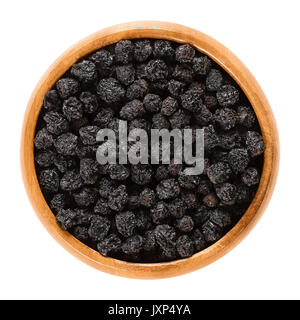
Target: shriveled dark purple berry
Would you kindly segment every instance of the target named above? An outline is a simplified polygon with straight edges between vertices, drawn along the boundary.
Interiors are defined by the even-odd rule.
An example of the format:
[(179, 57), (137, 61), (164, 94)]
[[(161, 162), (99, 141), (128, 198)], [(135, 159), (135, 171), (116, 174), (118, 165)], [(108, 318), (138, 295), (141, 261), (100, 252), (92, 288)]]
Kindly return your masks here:
[(76, 214), (76, 224), (78, 225), (82, 225), (89, 226), (91, 222), (92, 218), (93, 220), (94, 215), (89, 209), (83, 208), (75, 208), (74, 210)]
[(58, 191), (60, 182), (59, 174), (58, 174), (57, 170), (53, 169), (46, 169), (42, 171), (41, 171), (39, 175), (39, 183), (43, 192), (50, 193), (54, 193)]
[(209, 167), (207, 170), (207, 175), (210, 180), (213, 184), (217, 184), (225, 182), (229, 179), (232, 173), (230, 166), (226, 163), (222, 162), (217, 162)]
[(219, 201), (216, 195), (214, 194), (216, 193), (210, 193), (205, 196), (204, 196), (202, 200), (205, 205), (210, 208), (214, 208), (218, 205)]
[(45, 127), (44, 129), (40, 129), (36, 134), (34, 140), (34, 144), (37, 149), (40, 149), (44, 150), (51, 147), (52, 146), (54, 141), (52, 136)]
[(122, 246), (122, 251), (126, 254), (131, 255), (135, 255), (139, 253), (140, 253), (143, 248), (143, 237), (139, 235), (135, 235), (131, 237), (126, 239), (123, 243)]
[(88, 145), (92, 145), (97, 143), (96, 138), (100, 128), (96, 126), (86, 126), (81, 128), (80, 128), (79, 132), (80, 138), (83, 144)]
[(66, 118), (60, 113), (53, 111), (49, 111), (51, 112), (46, 113), (44, 117), (44, 121), (46, 122), (47, 130), (51, 133), (57, 135), (59, 135), (68, 131), (69, 129), (69, 124)]
[(163, 225), (159, 225), (154, 229), (156, 241), (158, 245), (166, 256), (171, 258), (175, 256), (176, 254), (176, 232), (174, 228), (168, 225), (164, 224)]
[(133, 58), (134, 46), (131, 40), (122, 40), (116, 43), (115, 50), (116, 61), (122, 64), (127, 64), (132, 61)]
[(150, 41), (148, 40), (138, 40), (140, 41), (136, 41), (134, 45), (134, 59), (138, 62), (143, 62), (147, 60), (152, 54), (152, 46)]
[(196, 253), (197, 252), (202, 250), (207, 247), (206, 242), (204, 236), (199, 229), (195, 229), (191, 234), (190, 236), (193, 242)]
[(216, 193), (219, 199), (224, 203), (230, 205), (230, 204), (234, 204), (236, 197), (236, 187), (234, 184), (228, 183), (224, 183), (216, 187)]
[(58, 80), (56, 84), (56, 88), (61, 98), (66, 99), (71, 96), (75, 95), (79, 92), (80, 88), (80, 85), (78, 81), (72, 78), (63, 78), (59, 80)]
[(76, 164), (76, 162), (73, 157), (61, 155), (62, 154), (57, 154), (54, 159), (53, 162), (57, 169), (62, 173), (64, 173), (71, 169), (75, 168)]
[(129, 169), (125, 166), (121, 164), (110, 164), (108, 167), (108, 173), (111, 179), (114, 180), (122, 181), (127, 179), (129, 177), (130, 173)]
[(179, 105), (178, 104), (177, 100), (170, 96), (163, 100), (161, 110), (161, 114), (165, 116), (170, 116), (177, 110)]
[(196, 187), (200, 182), (200, 177), (197, 175), (189, 175), (187, 171), (185, 170), (179, 174), (179, 176), (178, 181), (180, 186), (186, 189), (195, 189)]
[(99, 189), (98, 190), (101, 197), (106, 198), (111, 194), (113, 190), (115, 190), (117, 186), (115, 181), (113, 181), (105, 177), (99, 181), (99, 186), (98, 184)]
[(220, 228), (216, 225), (210, 221), (208, 219), (208, 221), (204, 223), (201, 229), (202, 233), (203, 234), (206, 241), (210, 243), (216, 242), (218, 240), (222, 237), (222, 232)]
[(99, 106), (98, 101), (96, 95), (92, 94), (91, 92), (85, 91), (80, 94), (80, 100), (83, 105), (83, 109), (85, 113), (91, 114), (96, 112), (98, 110)]
[(76, 64), (71, 68), (71, 75), (78, 79), (80, 81), (84, 83), (90, 82), (96, 80), (97, 76), (97, 72), (96, 65), (92, 62), (87, 60), (83, 60), (83, 61)]
[(135, 183), (139, 185), (146, 185), (151, 182), (152, 178), (152, 167), (149, 165), (138, 164), (136, 165), (132, 165), (131, 168), (131, 180)]
[(107, 199), (101, 198), (99, 198), (94, 207), (94, 213), (98, 215), (108, 215), (112, 214), (112, 210), (109, 208)]
[(216, 97), (211, 95), (205, 95), (204, 98), (204, 103), (206, 107), (210, 110), (211, 110), (215, 107), (216, 107), (218, 103)]
[(145, 68), (147, 79), (148, 79), (153, 82), (160, 80), (166, 79), (168, 75), (168, 68), (165, 62), (162, 60), (156, 59), (158, 60), (151, 60), (147, 63), (146, 70)]
[(214, 127), (211, 125), (208, 126), (203, 128), (204, 130), (204, 143), (205, 151), (210, 151), (217, 146), (218, 146), (219, 142), (219, 139)]
[(187, 233), (193, 230), (194, 226), (194, 222), (191, 216), (185, 215), (177, 221), (177, 228), (182, 232)]
[(78, 137), (75, 135), (71, 133), (65, 133), (57, 137), (55, 143), (55, 147), (58, 153), (63, 155), (70, 156), (74, 155), (76, 154), (76, 150), (78, 143)]
[(251, 156), (251, 157), (255, 157), (260, 155), (264, 152), (265, 148), (265, 145), (262, 137), (258, 132), (252, 131), (248, 131), (246, 135), (246, 145), (247, 149)]
[(97, 161), (93, 159), (87, 158), (85, 158), (80, 160), (80, 174), (85, 184), (94, 184), (98, 180), (99, 174), (99, 165)]
[(227, 108), (222, 108), (224, 109), (220, 109), (216, 110), (215, 115), (214, 117), (216, 122), (220, 127), (223, 130), (229, 130), (235, 127), (237, 120), (236, 112), (234, 110)]
[(199, 206), (199, 202), (195, 193), (187, 190), (183, 190), (182, 188), (181, 193), (181, 198), (189, 210), (190, 209), (194, 209), (198, 207)]
[(178, 219), (183, 217), (187, 209), (187, 207), (183, 200), (179, 198), (175, 198), (174, 200), (170, 201), (167, 205), (168, 210), (171, 216), (172, 216)]
[(97, 195), (97, 191), (95, 189), (91, 188), (84, 187), (84, 188), (77, 192), (73, 194), (74, 199), (76, 204), (80, 207), (87, 207), (93, 204), (96, 200)]
[(234, 148), (237, 148), (242, 147), (243, 141), (241, 140), (243, 140), (238, 131), (229, 131), (228, 132), (220, 134), (219, 135), (219, 147), (224, 148), (222, 149), (230, 150)]
[(135, 99), (135, 100), (129, 102), (123, 106), (120, 112), (120, 117), (121, 117), (126, 120), (132, 120), (139, 117), (143, 116), (145, 114), (145, 110), (143, 106), (143, 103), (139, 100)]
[(143, 102), (144, 106), (147, 111), (155, 113), (160, 111), (162, 103), (162, 101), (159, 95), (155, 94), (149, 93), (144, 98)]
[(179, 237), (176, 242), (176, 248), (178, 253), (180, 257), (185, 258), (190, 257), (194, 252), (194, 244), (190, 237), (187, 235), (183, 235)]
[(252, 108), (251, 107), (243, 106), (239, 106), (237, 109), (237, 118), (238, 124), (239, 124), (247, 128), (251, 128), (254, 124), (256, 120), (256, 116)]
[(66, 204), (67, 204), (67, 200), (65, 194), (61, 193), (58, 193), (53, 196), (50, 202), (50, 208), (56, 212), (57, 212), (61, 209), (65, 208)]
[(245, 184), (248, 186), (250, 186), (258, 184), (260, 180), (260, 176), (256, 168), (252, 167), (250, 167), (246, 169), (245, 172), (243, 172), (241, 177), (244, 184)]
[(163, 115), (159, 113), (155, 114), (154, 114), (152, 118), (152, 128), (155, 129), (169, 129), (170, 125), (170, 124), (167, 118)]
[(83, 114), (82, 103), (75, 97), (71, 97), (64, 101), (62, 109), (64, 114), (68, 120), (69, 121), (78, 119), (82, 118)]
[(193, 78), (193, 71), (191, 67), (187, 65), (183, 65), (179, 64), (181, 65), (176, 65), (172, 75), (176, 80), (186, 83), (188, 83), (192, 82)]
[(148, 231), (146, 231), (144, 237), (143, 250), (147, 251), (152, 251), (156, 249), (156, 243), (155, 232), (152, 230)]
[(88, 240), (89, 236), (88, 231), (88, 227), (84, 226), (75, 226), (72, 231), (72, 233), (74, 236), (76, 238), (81, 241), (85, 241)]
[(198, 194), (202, 195), (206, 196), (205, 195), (209, 194), (212, 190), (212, 185), (210, 181), (206, 179), (200, 179), (200, 181), (198, 185), (196, 190)]
[(175, 51), (172, 46), (171, 42), (167, 40), (155, 40), (154, 43), (153, 53), (155, 57), (160, 58), (165, 58), (170, 59), (174, 57)]
[(140, 206), (141, 205), (145, 207), (150, 208), (155, 204), (156, 200), (155, 194), (154, 190), (153, 190), (149, 188), (145, 188), (141, 193), (139, 199)]
[(101, 79), (97, 87), (97, 92), (100, 98), (105, 102), (109, 104), (115, 103), (120, 101), (120, 100), (124, 98), (125, 94), (125, 90), (117, 80), (113, 78), (111, 78)]
[(148, 92), (148, 90), (149, 90), (147, 81), (143, 79), (138, 79), (140, 80), (135, 80), (127, 89), (126, 94), (126, 98), (130, 100), (139, 99), (141, 99), (142, 100)]
[(124, 185), (120, 185), (120, 186), (112, 191), (108, 196), (108, 204), (111, 209), (115, 211), (119, 211), (123, 210), (127, 202), (128, 196), (127, 191), (126, 193), (126, 188)]
[(228, 157), (227, 158), (230, 165), (233, 171), (233, 172), (238, 173), (242, 172), (245, 170), (249, 163), (250, 159), (248, 153), (246, 149), (238, 148), (237, 149), (233, 149), (228, 153)]
[(43, 104), (44, 108), (49, 111), (59, 111), (62, 105), (62, 102), (56, 90), (55, 91), (54, 89), (47, 92), (44, 97)]
[(169, 212), (167, 204), (163, 201), (158, 201), (150, 211), (152, 216), (152, 219), (155, 224), (159, 224), (163, 222), (167, 218), (169, 217)]
[(213, 121), (213, 116), (211, 112), (209, 110), (205, 105), (201, 105), (198, 112), (194, 115), (195, 121), (195, 122), (201, 126), (204, 126), (208, 124)]
[(187, 112), (181, 109), (180, 109), (170, 116), (169, 121), (171, 125), (172, 129), (182, 129), (188, 125), (189, 125), (191, 117)]
[(110, 108), (102, 108), (97, 114), (93, 120), (94, 124), (100, 128), (108, 128), (109, 124), (110, 124), (114, 117), (114, 111)]
[(116, 224), (117, 229), (119, 233), (125, 237), (129, 237), (133, 235), (134, 231), (137, 226), (137, 223), (136, 218), (133, 212), (129, 211), (125, 211), (127, 212), (123, 212), (116, 214), (115, 218)]
[(233, 106), (235, 104), (239, 101), (239, 92), (234, 86), (230, 85), (222, 85), (218, 90), (216, 94), (217, 99), (220, 106), (221, 105), (223, 107)]
[(193, 216), (193, 219), (196, 226), (202, 226), (209, 218), (211, 211), (208, 207), (204, 205), (200, 205), (196, 210), (196, 211)]
[(185, 86), (186, 85), (182, 82), (172, 79), (168, 82), (168, 90), (171, 95), (176, 98), (180, 97), (181, 94), (183, 94)]
[(208, 57), (203, 55), (204, 56), (196, 57), (193, 60), (193, 69), (195, 73), (195, 74), (203, 76), (203, 75), (207, 75), (211, 68), (211, 61)]
[(114, 61), (114, 55), (107, 50), (103, 49), (101, 49), (96, 52), (92, 54), (89, 58), (89, 60), (93, 61), (96, 64), (97, 68), (104, 69), (106, 69), (112, 66)]
[(71, 209), (61, 209), (56, 216), (56, 220), (59, 226), (64, 230), (68, 230), (77, 225), (77, 215), (75, 211)]
[(83, 183), (83, 181), (81, 177), (79, 172), (75, 170), (69, 170), (71, 171), (67, 171), (63, 176), (60, 182), (60, 186), (63, 191), (73, 191), (78, 189), (82, 187)]
[(108, 234), (110, 229), (111, 224), (110, 220), (105, 217), (99, 216), (98, 217), (97, 215), (92, 218), (90, 226), (88, 232), (91, 239), (95, 241), (100, 241), (104, 239)]
[(165, 179), (167, 180), (163, 180), (157, 185), (156, 189), (157, 197), (162, 200), (171, 199), (177, 197), (180, 193), (180, 187), (178, 183), (175, 179)]
[(139, 209), (135, 214), (136, 220), (136, 225), (138, 229), (143, 230), (147, 230), (151, 229), (153, 225), (152, 222), (151, 215), (148, 213), (150, 212), (143, 209)]
[(98, 243), (97, 246), (98, 251), (104, 256), (107, 256), (112, 253), (115, 253), (121, 250), (122, 241), (121, 240), (116, 234), (111, 234), (109, 235)]
[(188, 63), (192, 62), (195, 55), (195, 49), (191, 46), (188, 44), (184, 44), (177, 47), (175, 53), (176, 60), (181, 63)]
[(40, 152), (36, 154), (35, 159), (36, 163), (41, 167), (43, 167), (43, 168), (52, 166), (52, 165), (54, 161), (55, 156), (54, 152), (50, 150), (45, 150), (47, 151), (40, 151)]
[(231, 223), (231, 218), (229, 213), (220, 209), (214, 209), (211, 213), (209, 219), (209, 220), (222, 229), (228, 227)]
[(128, 65), (117, 66), (116, 69), (116, 74), (117, 78), (120, 82), (126, 86), (130, 85), (134, 80), (135, 78), (135, 70), (132, 64), (128, 64)]
[(210, 91), (215, 91), (219, 90), (222, 84), (223, 78), (223, 77), (220, 71), (216, 69), (211, 69), (206, 79), (206, 86), (209, 92)]

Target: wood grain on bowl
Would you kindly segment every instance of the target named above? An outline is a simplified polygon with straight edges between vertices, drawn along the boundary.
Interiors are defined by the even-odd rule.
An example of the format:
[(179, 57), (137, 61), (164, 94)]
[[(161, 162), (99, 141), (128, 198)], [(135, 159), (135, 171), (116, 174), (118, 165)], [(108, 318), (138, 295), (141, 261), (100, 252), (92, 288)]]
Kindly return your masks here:
[[(28, 103), (24, 119), (21, 146), (21, 165), (25, 187), (31, 203), (39, 218), (50, 234), (64, 247), (75, 256), (89, 265), (106, 272), (121, 276), (146, 279), (163, 278), (175, 276), (196, 270), (209, 264), (224, 255), (239, 243), (255, 225), (267, 206), (272, 194), (276, 180), (279, 162), (279, 139), (276, 124), (269, 104), (262, 90), (253, 76), (237, 57), (221, 44), (210, 37), (196, 30), (180, 25), (164, 22), (148, 21), (120, 24), (97, 32), (79, 42), (68, 50), (57, 59), (44, 75), (36, 87)], [(43, 98), (45, 94), (64, 73), (80, 58), (102, 47), (116, 42), (122, 39), (131, 39), (133, 38), (146, 38), (167, 39), (181, 43), (188, 43), (207, 55), (222, 67), (237, 83), (244, 92), (251, 104), (258, 119), (265, 144), (264, 161), (262, 174), (258, 190), (251, 204), (245, 213), (235, 226), (217, 242), (206, 249), (188, 258), (165, 263), (132, 263), (105, 257), (82, 243), (67, 232), (62, 230), (57, 224), (54, 216), (47, 204), (40, 189), (36, 174), (34, 160), (34, 136), (37, 119), (43, 103)]]

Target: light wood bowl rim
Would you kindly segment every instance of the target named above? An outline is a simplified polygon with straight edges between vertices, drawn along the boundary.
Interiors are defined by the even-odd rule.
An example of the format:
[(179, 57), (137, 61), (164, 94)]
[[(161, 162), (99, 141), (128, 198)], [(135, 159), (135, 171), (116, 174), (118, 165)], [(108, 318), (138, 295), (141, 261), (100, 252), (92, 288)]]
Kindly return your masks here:
[[(258, 221), (266, 208), (273, 192), (277, 176), (279, 163), (279, 141), (277, 128), (271, 108), (262, 90), (256, 80), (240, 60), (230, 51), (214, 39), (199, 31), (178, 24), (156, 21), (140, 21), (116, 25), (99, 31), (85, 38), (70, 48), (57, 59), (44, 74), (34, 90), (28, 103), (24, 118), (21, 142), (21, 167), (25, 188), (32, 205), (39, 219), (51, 235), (66, 249), (73, 255), (94, 268), (116, 275), (133, 278), (148, 279), (166, 278), (190, 272), (205, 266), (220, 258), (232, 249), (245, 237)], [(56, 223), (55, 218), (47, 204), (41, 192), (36, 175), (34, 163), (33, 142), (37, 118), (42, 105), (43, 96), (64, 73), (72, 65), (80, 58), (99, 48), (121, 40), (132, 38), (150, 38), (167, 39), (182, 43), (190, 43), (198, 49), (209, 56), (223, 68), (236, 81), (247, 96), (255, 111), (260, 124), (266, 147), (264, 158), (264, 165), (261, 179), (257, 193), (248, 209), (240, 220), (230, 231), (214, 244), (202, 251), (188, 258), (164, 263), (131, 263), (102, 256), (97, 252), (80, 242), (67, 232), (63, 231)]]

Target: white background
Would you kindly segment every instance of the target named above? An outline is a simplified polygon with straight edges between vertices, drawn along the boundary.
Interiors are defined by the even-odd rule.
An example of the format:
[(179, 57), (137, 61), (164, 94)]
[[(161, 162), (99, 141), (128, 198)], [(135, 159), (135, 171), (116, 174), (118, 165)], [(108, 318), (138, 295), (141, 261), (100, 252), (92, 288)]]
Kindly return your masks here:
[[(257, 299), (300, 298), (300, 212), (299, 207), (300, 189), (299, 162), (300, 88), (299, 1), (242, 1), (158, 0), (144, 1), (140, 0), (78, 1), (55, 0), (47, 1), (10, 1), (0, 1), (0, 33), (1, 37), (0, 62), (0, 205), (0, 299), (53, 299)], [(223, 258), (201, 270), (180, 277), (163, 280), (132, 280), (109, 275), (93, 269), (79, 261), (67, 252), (48, 234), (35, 215), (26, 196), (20, 174), (19, 155), (21, 128), (26, 104), (35, 85), (48, 66), (65, 50), (80, 39), (102, 28), (122, 22), (147, 19), (175, 22), (195, 28), (212, 36), (232, 50), (246, 65), (256, 77), (268, 98), (277, 120), (281, 141), (281, 161), (279, 178), (272, 200), (263, 217), (247, 238), (237, 247)]]

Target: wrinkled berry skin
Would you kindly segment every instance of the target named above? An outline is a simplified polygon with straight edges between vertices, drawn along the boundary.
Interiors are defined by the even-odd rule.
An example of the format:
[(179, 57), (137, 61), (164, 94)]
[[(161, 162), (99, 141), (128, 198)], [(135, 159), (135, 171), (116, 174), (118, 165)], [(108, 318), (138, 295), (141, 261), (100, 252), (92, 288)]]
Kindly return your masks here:
[(167, 180), (163, 180), (157, 185), (156, 190), (158, 198), (162, 200), (170, 199), (174, 198), (178, 196), (180, 192), (180, 187), (178, 183), (177, 183), (175, 179), (165, 179)]
[(116, 225), (118, 232), (122, 235), (126, 237), (129, 237), (133, 235), (134, 231), (137, 226), (137, 223), (136, 218), (133, 212), (129, 211), (125, 211), (127, 212), (122, 212), (117, 214), (115, 220), (116, 218)]
[(113, 78), (108, 78), (106, 79), (102, 79), (99, 83), (97, 87), (97, 92), (100, 98), (105, 102), (109, 104), (119, 102), (125, 95), (125, 90), (117, 80)]
[(96, 241), (100, 241), (104, 239), (107, 235), (109, 231), (111, 224), (111, 223), (107, 218), (99, 216), (94, 216), (91, 221), (90, 227), (89, 228), (88, 233), (91, 238)]
[(57, 81), (56, 86), (58, 92), (61, 98), (65, 99), (69, 97), (77, 94), (80, 88), (79, 82), (72, 78), (64, 78)]
[(93, 62), (86, 60), (83, 61), (74, 65), (71, 69), (71, 74), (80, 81), (83, 82), (90, 82), (96, 80), (97, 76), (97, 71), (96, 66)]
[(248, 131), (246, 135), (246, 143), (247, 149), (251, 156), (251, 157), (255, 157), (260, 155), (264, 152), (265, 148), (264, 142), (262, 137), (258, 132), (252, 131)]
[(167, 66), (164, 61), (160, 60), (150, 60), (146, 67), (146, 74), (148, 79), (153, 82), (165, 79), (168, 75), (168, 70)]
[(217, 162), (219, 163), (214, 164), (207, 169), (207, 173), (208, 177), (213, 184), (216, 184), (226, 182), (229, 178), (232, 173), (232, 172), (229, 165), (227, 163), (221, 162)]
[[(265, 145), (256, 115), (248, 99), (236, 82), (212, 59), (189, 44), (160, 39), (140, 39), (123, 39), (88, 54), (77, 61), (58, 79), (44, 96), (34, 138), (34, 165), (41, 190), (49, 207), (53, 212), (58, 226), (103, 256), (135, 263), (157, 263), (188, 258), (218, 241), (238, 222), (251, 203), (258, 189), (263, 166)], [(175, 144), (180, 138), (171, 132), (170, 146), (161, 143), (158, 148), (160, 161), (143, 163), (129, 161), (124, 164), (120, 151), (121, 136), (119, 130), (120, 121), (127, 123), (127, 133), (135, 129), (143, 129), (148, 135), (148, 157), (150, 161), (155, 145), (151, 138), (152, 129), (163, 130), (160, 134), (176, 129), (184, 143), (182, 155)], [(115, 135), (117, 146), (115, 161), (102, 164), (98, 162), (103, 138), (98, 132), (106, 133), (105, 129), (110, 129)], [(203, 128), (204, 136), (203, 172), (190, 176), (193, 163), (185, 152), (190, 150), (195, 160), (198, 143), (196, 139)], [(127, 152), (146, 159), (140, 152), (139, 139), (132, 134), (128, 138)], [(191, 131), (191, 139), (185, 139), (187, 130)], [(170, 148), (170, 157), (165, 153)], [(181, 157), (183, 162), (177, 163)]]
[(177, 251), (180, 256), (180, 257), (185, 258), (190, 257), (194, 252), (194, 245), (192, 240), (186, 235), (182, 235), (177, 239), (176, 246)]
[(219, 104), (223, 107), (233, 106), (234, 104), (238, 102), (239, 98), (239, 92), (234, 86), (228, 85), (224, 85), (217, 91), (216, 96)]
[(39, 182), (43, 190), (44, 191), (50, 193), (57, 192), (59, 188), (59, 185), (60, 181), (58, 172), (54, 169), (46, 169), (42, 171), (41, 170), (39, 177)]

